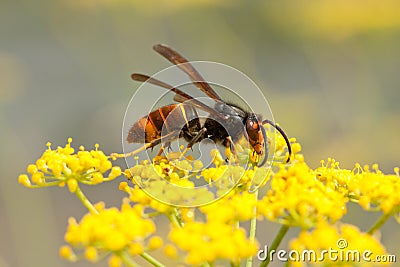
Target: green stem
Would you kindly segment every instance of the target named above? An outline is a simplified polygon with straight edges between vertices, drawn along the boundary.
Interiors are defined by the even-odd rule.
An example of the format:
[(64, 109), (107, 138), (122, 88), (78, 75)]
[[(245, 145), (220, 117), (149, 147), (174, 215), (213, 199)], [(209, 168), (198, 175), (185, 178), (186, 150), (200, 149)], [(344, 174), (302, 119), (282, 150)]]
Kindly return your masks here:
[(75, 191), (75, 194), (78, 198), (89, 211), (93, 214), (99, 214), (99, 212), (97, 210), (84, 194), (81, 190), (79, 186), (80, 185), (78, 185)]
[(173, 225), (178, 228), (182, 228), (182, 224), (178, 218), (177, 210), (175, 209), (174, 208), (174, 212), (171, 212), (167, 214), (167, 216)]
[(270, 247), (269, 248), (265, 253), (267, 253), (267, 257), (265, 261), (264, 261), (258, 266), (261, 267), (267, 267), (271, 260), (269, 256), (270, 256), (270, 253), (267, 252), (271, 251), (276, 250), (280, 244), (290, 227), (286, 225), (282, 225), (277, 234)]
[[(257, 214), (257, 208), (258, 207), (254, 206), (253, 211), (253, 216), (250, 222), (249, 237), (250, 242), (254, 243), (255, 242), (256, 230), (257, 218), (256, 220)], [(253, 258), (251, 255), (249, 258), (248, 256), (246, 263), (246, 267), (251, 267), (253, 263)], [(258, 190), (254, 192), (254, 197), (257, 202), (258, 196)]]
[(157, 216), (163, 213), (156, 211), (158, 212), (145, 213), (147, 214), (145, 214), (147, 218), (152, 218)]
[(154, 266), (158, 267), (162, 267), (166, 266), (164, 265), (150, 255), (145, 252), (141, 254), (141, 257), (145, 259), (147, 261)]
[(214, 265), (207, 262), (203, 262), (200, 266), (207, 267), (211, 267)]
[(50, 187), (59, 185), (61, 183), (58, 181), (54, 181), (52, 182), (46, 182), (40, 185), (31, 185), (27, 187), (29, 188), (35, 188)]
[(177, 220), (181, 228), (182, 227), (183, 227), (184, 224), (180, 215), (178, 208), (174, 208), (174, 216)]
[(135, 262), (129, 255), (129, 254), (126, 253), (126, 251), (122, 251), (124, 252), (118, 253), (118, 255), (121, 259), (124, 264), (128, 267), (140, 267), (140, 265)]
[(367, 233), (371, 235), (375, 233), (393, 214), (393, 212), (388, 212), (390, 213), (383, 214), (375, 223), (367, 232)]

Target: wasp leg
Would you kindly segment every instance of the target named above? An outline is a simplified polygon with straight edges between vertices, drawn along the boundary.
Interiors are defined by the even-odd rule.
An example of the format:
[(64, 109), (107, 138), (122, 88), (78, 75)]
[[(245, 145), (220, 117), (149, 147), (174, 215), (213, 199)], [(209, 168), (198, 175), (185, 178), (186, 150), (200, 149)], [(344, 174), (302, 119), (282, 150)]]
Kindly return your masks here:
[[(134, 155), (144, 150), (153, 146), (157, 145), (158, 143), (155, 144), (154, 145), (152, 141), (151, 143), (147, 143), (141, 147), (131, 152), (127, 153), (120, 154), (116, 153), (114, 153), (110, 154), (110, 157), (113, 158), (120, 158), (129, 157)], [(155, 140), (156, 141), (159, 139)]]
[(164, 152), (165, 148), (165, 145), (163, 144), (160, 148), (159, 153), (158, 151), (157, 156), (162, 156), (160, 155)]
[(165, 150), (166, 148), (169, 152), (171, 149), (171, 142), (166, 142), (166, 143), (162, 145), (157, 155), (157, 156), (161, 156), (161, 155)]
[(235, 162), (238, 166), (239, 162), (238, 161), (236, 147), (233, 141), (232, 140), (231, 136), (227, 136), (229, 137), (226, 137), (226, 139), (229, 143), (231, 152), (232, 152), (234, 156)]
[(200, 129), (200, 130), (196, 135), (188, 144), (184, 150), (182, 151), (180, 156), (179, 159), (182, 159), (185, 154), (188, 150), (192, 148), (192, 147), (204, 134), (204, 133), (208, 130), (204, 127)]
[(178, 132), (179, 131), (174, 131), (160, 138), (152, 140), (151, 142), (147, 143), (141, 147), (131, 152), (127, 153), (120, 154), (116, 153), (111, 153), (110, 156), (112, 158), (120, 158), (129, 157), (134, 155), (140, 152), (149, 148), (151, 148), (161, 143), (162, 141), (168, 143), (166, 144), (170, 143), (171, 140), (176, 139), (176, 135)]
[(172, 151), (171, 142), (167, 142), (165, 145), (166, 149), (167, 147), (168, 152), (171, 152)]

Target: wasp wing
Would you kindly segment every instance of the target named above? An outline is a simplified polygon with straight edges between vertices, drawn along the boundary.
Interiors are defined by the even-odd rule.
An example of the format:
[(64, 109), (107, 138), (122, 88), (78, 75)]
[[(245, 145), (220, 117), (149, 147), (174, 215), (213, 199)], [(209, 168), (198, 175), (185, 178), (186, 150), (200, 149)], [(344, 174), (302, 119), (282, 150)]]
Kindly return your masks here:
[(165, 45), (161, 44), (153, 45), (153, 49), (179, 68), (189, 76), (195, 86), (199, 88), (203, 92), (212, 99), (222, 101), (218, 95), (212, 88), (204, 79), (196, 69), (191, 65), (187, 59), (171, 48)]
[(185, 102), (185, 104), (189, 104), (198, 108), (208, 113), (213, 116), (216, 116), (217, 118), (225, 120), (226, 118), (224, 115), (218, 112), (213, 108), (196, 99), (177, 88), (173, 87), (173, 86), (161, 81), (151, 77), (147, 75), (135, 73), (131, 75), (131, 78), (136, 81), (143, 82), (148, 82), (150, 83), (169, 90), (175, 93), (174, 100), (178, 102)]

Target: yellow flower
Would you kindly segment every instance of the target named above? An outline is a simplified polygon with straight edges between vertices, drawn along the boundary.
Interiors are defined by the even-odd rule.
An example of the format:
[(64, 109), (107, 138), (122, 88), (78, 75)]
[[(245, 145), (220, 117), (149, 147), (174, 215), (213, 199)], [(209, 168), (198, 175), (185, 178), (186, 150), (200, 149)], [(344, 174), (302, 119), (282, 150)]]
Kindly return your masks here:
[[(155, 226), (152, 220), (142, 218), (144, 217), (140, 210), (126, 202), (122, 204), (120, 211), (116, 208), (104, 208), (99, 210), (98, 214), (89, 213), (84, 216), (78, 224), (72, 217), (69, 221), (69, 225), (65, 237), (66, 242), (77, 249), (84, 248), (85, 250), (84, 257), (90, 261), (95, 261), (102, 256), (110, 252), (119, 254), (118, 253), (126, 249), (131, 255), (135, 256), (142, 253), (145, 246), (152, 250), (159, 248), (162, 244), (161, 237), (153, 237), (148, 240), (151, 234), (155, 233)], [(64, 247), (62, 254), (67, 256), (67, 251)]]
[[(232, 189), (236, 191), (250, 191), (253, 189), (265, 184), (269, 179), (271, 173), (268, 168), (260, 168), (256, 167), (245, 170), (242, 166), (221, 165), (204, 169), (200, 172), (195, 170), (197, 165), (199, 165), (198, 161), (191, 162), (187, 160), (170, 162), (165, 159), (157, 156), (151, 165), (147, 160), (137, 164), (133, 167), (124, 171), (124, 175), (134, 183), (134, 187), (130, 188), (126, 182), (120, 183), (120, 190), (129, 194), (131, 201), (147, 205), (161, 212), (166, 212), (172, 207), (169, 205), (186, 206), (192, 206), (208, 204), (228, 194)], [(195, 188), (195, 182), (203, 186)]]
[(162, 238), (158, 236), (155, 236), (151, 237), (149, 241), (148, 248), (150, 250), (154, 250), (160, 248), (163, 244)]
[(398, 174), (394, 174), (386, 175), (381, 172), (377, 164), (372, 165), (372, 168), (366, 164), (362, 169), (358, 163), (353, 170), (339, 169), (339, 163), (332, 159), (328, 159), (328, 163), (322, 162), (322, 166), (316, 169), (319, 180), (323, 181), (328, 186), (348, 196), (366, 210), (376, 211), (380, 210), (386, 213), (394, 213), (400, 210), (400, 195), (397, 193), (400, 192), (400, 178)]
[(92, 247), (87, 247), (85, 251), (85, 258), (90, 261), (92, 262), (96, 262), (98, 259), (98, 253), (96, 248)]
[(60, 257), (61, 257), (68, 260), (72, 262), (75, 261), (76, 261), (77, 257), (76, 256), (72, 250), (70, 246), (63, 245), (59, 250), (59, 253)]
[[(108, 181), (118, 177), (121, 173), (120, 167), (113, 167), (111, 162), (105, 154), (100, 150), (98, 150), (98, 145), (95, 146), (95, 150), (85, 151), (82, 145), (77, 153), (71, 146), (72, 138), (69, 138), (65, 147), (59, 147), (53, 150), (50, 143), (47, 143), (47, 149), (36, 162), (36, 164), (30, 164), (27, 168), (27, 172), (31, 175), (31, 180), (25, 173), (19, 176), (18, 181), (25, 186), (31, 188), (54, 186), (63, 186), (67, 184), (70, 191), (75, 192), (78, 186), (78, 182), (86, 184), (96, 184), (104, 181)], [(103, 177), (107, 171), (111, 171), (106, 178)]]
[(167, 244), (164, 248), (164, 254), (168, 257), (173, 259), (177, 258), (178, 254), (177, 250), (176, 250), (175, 246), (174, 246), (171, 244)]
[(256, 208), (257, 202), (256, 195), (246, 192), (236, 193), (232, 191), (232, 192), (225, 197), (211, 204), (206, 206), (200, 207), (200, 210), (207, 216), (207, 220), (212, 222), (217, 221), (224, 223), (233, 223), (239, 221), (244, 221), (252, 219), (255, 216), (254, 211), (255, 206)]
[(142, 254), (144, 250), (142, 245), (138, 243), (134, 243), (130, 245), (129, 249), (129, 253), (132, 255), (138, 255)]
[(335, 221), (339, 220), (346, 212), (347, 197), (318, 180), (314, 171), (307, 166), (304, 162), (294, 162), (292, 165), (282, 166), (278, 172), (273, 175), (271, 182), (271, 188), (263, 198), (258, 202), (258, 213), (269, 220), (276, 221), (286, 225), (299, 226), (306, 229), (314, 226), (319, 222), (328, 220)]
[[(331, 267), (333, 263), (342, 266), (384, 266), (389, 264), (389, 262), (379, 264), (373, 260), (378, 256), (387, 255), (383, 246), (372, 236), (366, 233), (361, 232), (357, 227), (347, 224), (330, 225), (326, 223), (320, 223), (312, 232), (302, 231), (297, 238), (290, 241), (290, 248), (298, 253), (296, 255), (302, 255), (305, 250), (312, 251), (309, 261), (301, 263), (301, 256), (293, 262), (295, 266), (305, 266), (303, 263), (311, 262), (315, 264), (326, 264)], [(323, 251), (336, 251), (331, 259), (328, 253), (323, 254)], [(366, 255), (370, 259), (363, 258)], [(366, 251), (368, 254), (364, 254)]]
[(122, 262), (120, 257), (115, 255), (112, 255), (109, 259), (109, 263), (108, 261), (109, 267), (120, 267), (122, 266)]
[(204, 223), (198, 222), (188, 222), (181, 228), (173, 228), (171, 231), (169, 236), (172, 242), (174, 242), (176, 246), (187, 253), (186, 262), (192, 265), (198, 265), (204, 262), (213, 262), (219, 259), (223, 259), (228, 260), (233, 263), (237, 263), (241, 260), (254, 255), (257, 251), (257, 244), (253, 241), (248, 240), (244, 230), (240, 228), (238, 229), (229, 224), (218, 221)]

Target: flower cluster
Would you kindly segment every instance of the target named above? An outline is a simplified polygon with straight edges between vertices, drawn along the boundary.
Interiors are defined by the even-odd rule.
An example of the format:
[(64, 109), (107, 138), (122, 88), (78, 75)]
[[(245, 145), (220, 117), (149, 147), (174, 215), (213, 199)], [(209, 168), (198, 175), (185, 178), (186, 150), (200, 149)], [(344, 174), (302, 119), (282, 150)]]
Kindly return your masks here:
[(173, 228), (169, 235), (170, 240), (176, 244), (179, 248), (187, 253), (186, 262), (191, 265), (196, 266), (204, 262), (208, 262), (212, 263), (218, 259), (222, 259), (227, 260), (237, 265), (242, 260), (254, 255), (257, 251), (257, 246), (255, 242), (248, 239), (245, 232), (242, 228), (236, 228), (229, 224), (212, 220), (205, 223), (199, 222), (188, 222), (181, 228)]
[[(299, 227), (301, 231), (298, 237), (290, 242), (290, 246), (294, 251), (311, 250), (320, 252), (330, 247), (337, 248), (339, 240), (345, 240), (349, 246), (339, 248), (342, 252), (368, 250), (377, 255), (386, 255), (385, 249), (373, 235), (390, 217), (395, 217), (400, 209), (400, 184), (399, 169), (395, 167), (395, 174), (384, 175), (376, 165), (362, 167), (357, 163), (353, 170), (342, 169), (335, 160), (321, 161), (321, 166), (313, 170), (307, 165), (301, 152), (301, 145), (291, 138), (292, 152), (290, 163), (286, 164), (288, 154), (285, 148), (286, 141), (279, 135), (270, 134), (269, 146), (274, 152), (267, 167), (257, 167), (257, 158), (248, 157), (253, 153), (239, 143), (237, 147), (238, 161), (246, 165), (237, 166), (231, 152), (227, 151), (228, 162), (216, 149), (211, 151), (212, 165), (204, 167), (203, 162), (186, 157), (182, 160), (179, 151), (139, 162), (137, 157), (135, 165), (122, 172), (96, 145), (95, 150), (86, 151), (82, 146), (76, 154), (69, 139), (66, 145), (53, 150), (48, 143), (48, 148), (38, 160), (26, 168), (29, 175), (23, 174), (19, 176), (19, 182), (29, 188), (67, 185), (90, 211), (79, 222), (71, 217), (65, 237), (67, 244), (60, 249), (61, 256), (72, 261), (84, 258), (94, 263), (108, 256), (110, 267), (137, 266), (136, 257), (140, 257), (155, 266), (165, 266), (148, 253), (161, 247), (167, 257), (180, 263), (195, 266), (212, 266), (220, 264), (238, 266), (244, 261), (251, 267), (259, 246), (256, 236), (257, 219), (266, 219), (282, 225), (269, 250), (277, 249), (284, 236), (290, 227)], [(80, 189), (79, 183), (93, 185), (114, 179), (122, 173), (131, 183), (121, 181), (118, 188), (127, 194), (120, 208), (113, 207), (105, 208), (103, 204), (92, 205)], [(342, 217), (346, 214), (348, 205), (354, 201), (369, 211), (382, 211), (383, 215), (366, 233), (362, 233), (355, 226), (341, 223)], [(170, 222), (169, 232), (161, 231), (156, 224), (157, 218), (165, 216)], [(328, 259), (318, 263), (324, 266), (334, 264)], [(292, 266), (303, 266), (301, 262), (292, 259)], [(259, 265), (265, 267), (270, 262), (268, 258)], [(342, 262), (340, 266), (353, 266), (351, 262)], [(362, 266), (369, 266), (364, 261)]]
[(211, 204), (206, 206), (200, 207), (201, 212), (206, 215), (208, 221), (215, 221), (229, 224), (233, 224), (239, 221), (246, 221), (251, 220), (254, 216), (254, 210), (257, 205), (256, 195), (246, 192), (239, 193), (232, 190), (228, 195), (221, 199)]
[(333, 222), (339, 220), (346, 212), (347, 197), (318, 180), (313, 170), (309, 168), (305, 162), (295, 162), (294, 164), (286, 166), (281, 166), (280, 170), (272, 176), (271, 184), (271, 188), (263, 198), (258, 202), (258, 213), (269, 220), (278, 222), (286, 225), (297, 226), (307, 229), (313, 227), (319, 222), (329, 220)]
[[(150, 237), (156, 230), (153, 220), (143, 218), (143, 208), (139, 205), (131, 206), (129, 202), (122, 203), (121, 209), (113, 208), (104, 209), (103, 205), (96, 205), (98, 213), (96, 214), (90, 213), (84, 216), (79, 223), (74, 218), (70, 218), (69, 223), (65, 237), (65, 241), (75, 248), (85, 248), (84, 257), (88, 260), (94, 262), (109, 254), (114, 256), (109, 260), (116, 261), (115, 257), (122, 257), (124, 252), (128, 252), (129, 254), (134, 256), (139, 255), (146, 251), (153, 250), (162, 246), (162, 240), (157, 236)], [(75, 260), (77, 258), (69, 246), (65, 246), (60, 249), (60, 254), (64, 257), (71, 260)]]
[(320, 180), (346, 195), (354, 201), (358, 202), (360, 206), (367, 210), (374, 211), (381, 211), (392, 214), (398, 212), (400, 209), (400, 186), (399, 167), (394, 169), (395, 174), (387, 175), (383, 174), (379, 169), (377, 164), (372, 165), (372, 168), (368, 165), (361, 167), (360, 164), (356, 164), (353, 170), (340, 169), (338, 161), (336, 163), (334, 159), (328, 159), (328, 163), (322, 162), (322, 166), (315, 170)]
[[(221, 199), (210, 204), (197, 209), (191, 208), (177, 208), (163, 203), (155, 198), (150, 196), (136, 184), (134, 187), (130, 187), (126, 182), (120, 182), (120, 189), (127, 193), (132, 202), (139, 203), (147, 208), (147, 216), (154, 215), (151, 210), (155, 210), (157, 215), (165, 214), (173, 223), (173, 227), (169, 234), (169, 238), (172, 243), (167, 245), (164, 250), (166, 255), (172, 258), (176, 258), (177, 248), (185, 255), (185, 262), (190, 265), (198, 265), (205, 262), (212, 263), (218, 260), (227, 260), (235, 264), (255, 254), (257, 250), (257, 244), (255, 240), (246, 237), (246, 231), (238, 225), (239, 221), (246, 221), (255, 218), (255, 209), (257, 202), (256, 195), (238, 188), (231, 191)], [(204, 247), (208, 248), (205, 253)], [(198, 210), (196, 215), (194, 210)], [(168, 193), (176, 192), (176, 190)]]
[[(233, 189), (236, 191), (253, 191), (267, 182), (271, 174), (269, 168), (259, 168), (255, 166), (247, 166), (247, 168), (237, 165), (225, 164), (219, 151), (215, 149), (211, 151), (211, 156), (213, 160), (213, 164), (207, 168), (203, 168), (203, 163), (198, 160), (170, 160), (166, 157), (157, 156), (151, 162), (147, 160), (139, 161), (132, 167), (124, 171), (124, 175), (138, 187), (132, 189), (135, 193), (126, 191), (131, 195), (131, 200), (139, 203), (151, 205), (156, 202), (162, 202), (176, 205), (191, 206), (196, 206), (210, 203), (226, 195)], [(142, 197), (146, 193), (142, 192), (144, 191), (153, 198)]]
[[(86, 151), (82, 145), (76, 154), (75, 149), (71, 147), (72, 138), (69, 138), (65, 147), (59, 147), (53, 150), (51, 147), (51, 143), (47, 143), (47, 149), (37, 161), (35, 164), (31, 164), (26, 168), (31, 178), (26, 174), (21, 174), (18, 179), (18, 182), (29, 188), (55, 186), (63, 186), (66, 184), (71, 192), (75, 192), (78, 187), (78, 182), (92, 185), (112, 180), (121, 175), (121, 169), (117, 166), (112, 167), (112, 163), (106, 155), (100, 150), (97, 144), (95, 150)], [(109, 171), (108, 175), (104, 174)]]
[[(376, 266), (375, 257), (388, 255), (385, 250), (378, 240), (374, 237), (366, 233), (361, 232), (357, 227), (347, 224), (332, 225), (325, 223), (320, 223), (312, 232), (303, 231), (299, 234), (298, 238), (294, 239), (290, 242), (290, 248), (296, 252), (296, 255), (292, 255), (294, 260), (292, 262), (292, 266), (304, 266), (308, 262), (316, 264), (325, 264), (322, 266), (335, 265), (341, 262), (343, 266)], [(305, 250), (312, 251), (308, 258), (305, 262), (301, 256)], [(381, 262), (382, 266), (389, 265), (389, 262)], [(335, 251), (335, 253), (328, 255), (328, 251)], [(326, 251), (324, 255), (323, 251)]]

